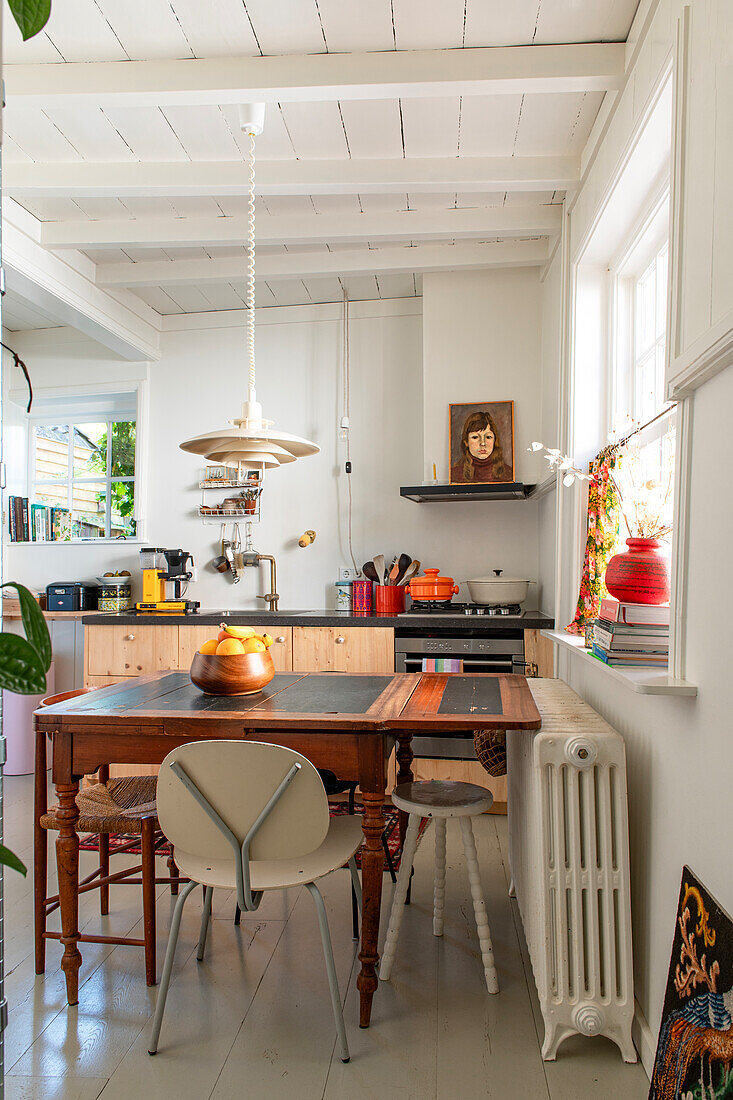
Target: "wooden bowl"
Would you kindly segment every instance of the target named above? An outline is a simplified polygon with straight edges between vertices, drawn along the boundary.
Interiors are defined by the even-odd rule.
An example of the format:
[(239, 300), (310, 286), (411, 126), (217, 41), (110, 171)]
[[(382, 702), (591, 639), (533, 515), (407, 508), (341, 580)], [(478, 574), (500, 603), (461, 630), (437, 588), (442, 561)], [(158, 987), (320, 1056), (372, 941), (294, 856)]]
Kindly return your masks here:
[(273, 678), (275, 671), (273, 660), (269, 650), (244, 654), (220, 656), (195, 653), (190, 670), (190, 677), (193, 683), (206, 694), (229, 696), (254, 694), (262, 690)]

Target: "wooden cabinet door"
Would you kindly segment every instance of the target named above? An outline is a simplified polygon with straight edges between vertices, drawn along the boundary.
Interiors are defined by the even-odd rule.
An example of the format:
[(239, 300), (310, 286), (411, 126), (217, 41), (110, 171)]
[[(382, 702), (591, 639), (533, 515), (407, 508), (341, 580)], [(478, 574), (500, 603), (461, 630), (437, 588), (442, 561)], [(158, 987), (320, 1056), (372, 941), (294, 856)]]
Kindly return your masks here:
[(533, 629), (524, 631), (524, 644), (526, 671), (526, 677), (541, 677), (554, 678), (554, 645), (550, 639), (542, 637), (539, 630)]
[(110, 677), (139, 676), (178, 667), (178, 626), (166, 623), (124, 626), (90, 626), (85, 628), (85, 683), (91, 677)]
[[(178, 669), (189, 670), (194, 655), (201, 645), (218, 634), (219, 626), (185, 625), (179, 627), (178, 644)], [(276, 671), (292, 671), (292, 628), (255, 625), (252, 629), (259, 634), (270, 632), (274, 640), (270, 650)]]
[(359, 673), (388, 674), (394, 671), (394, 632), (392, 628), (380, 627), (293, 627), (293, 671), (327, 671)]

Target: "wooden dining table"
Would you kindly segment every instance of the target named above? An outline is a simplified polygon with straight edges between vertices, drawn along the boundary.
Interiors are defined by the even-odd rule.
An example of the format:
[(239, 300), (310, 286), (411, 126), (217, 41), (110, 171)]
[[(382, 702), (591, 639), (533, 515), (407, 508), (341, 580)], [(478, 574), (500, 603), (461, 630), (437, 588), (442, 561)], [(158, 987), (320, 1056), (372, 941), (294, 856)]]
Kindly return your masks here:
[(171, 671), (135, 678), (76, 697), (35, 712), (35, 725), (53, 738), (53, 779), (58, 799), (61, 827), (56, 841), (63, 952), (61, 966), (65, 974), (68, 1004), (78, 1004), (78, 974), (82, 959), (79, 949), (78, 906), (79, 848), (76, 799), (81, 779), (105, 764), (159, 764), (174, 747), (197, 739), (251, 739), (288, 746), (308, 757), (316, 767), (333, 771), (340, 779), (359, 781), (363, 806), (361, 969), (356, 983), (360, 993), (360, 1027), (369, 1026), (373, 995), (377, 988), (378, 940), (383, 872), (383, 815), (388, 759), (397, 744), (397, 784), (412, 781), (412, 734), (479, 729), (538, 729), (542, 722), (524, 676), (509, 674), (479, 674), (405, 673), (389, 675), (334, 673), (278, 673), (265, 689), (251, 696), (209, 696), (194, 686), (186, 672)]

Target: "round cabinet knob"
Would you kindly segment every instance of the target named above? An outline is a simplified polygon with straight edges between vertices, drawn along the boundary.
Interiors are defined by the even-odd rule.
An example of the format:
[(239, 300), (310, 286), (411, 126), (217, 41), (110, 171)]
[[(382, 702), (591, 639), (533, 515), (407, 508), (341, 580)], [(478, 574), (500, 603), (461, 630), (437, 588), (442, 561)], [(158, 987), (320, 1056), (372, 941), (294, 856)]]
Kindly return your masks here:
[(129, 634), (125, 636), (124, 640), (129, 642), (135, 640), (135, 635), (133, 634)]
[(286, 640), (284, 636), (279, 636), (276, 638), (276, 642), (281, 644), (285, 643), (285, 639)]
[(345, 641), (345, 637), (340, 635), (335, 638), (335, 643), (338, 644), (343, 644)]

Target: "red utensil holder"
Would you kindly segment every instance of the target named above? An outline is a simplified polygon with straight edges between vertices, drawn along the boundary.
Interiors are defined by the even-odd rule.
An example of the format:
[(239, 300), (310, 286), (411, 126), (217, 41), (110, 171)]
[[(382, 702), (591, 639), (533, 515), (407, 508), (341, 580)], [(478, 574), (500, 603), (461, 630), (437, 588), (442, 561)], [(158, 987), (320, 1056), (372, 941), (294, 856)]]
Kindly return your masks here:
[(389, 614), (398, 614), (405, 611), (405, 586), (397, 585), (386, 586), (380, 585), (376, 585), (374, 590), (375, 594), (375, 609), (376, 613)]

